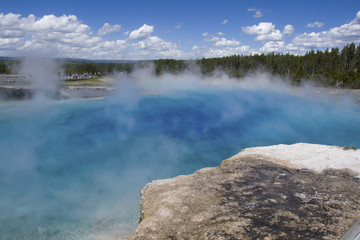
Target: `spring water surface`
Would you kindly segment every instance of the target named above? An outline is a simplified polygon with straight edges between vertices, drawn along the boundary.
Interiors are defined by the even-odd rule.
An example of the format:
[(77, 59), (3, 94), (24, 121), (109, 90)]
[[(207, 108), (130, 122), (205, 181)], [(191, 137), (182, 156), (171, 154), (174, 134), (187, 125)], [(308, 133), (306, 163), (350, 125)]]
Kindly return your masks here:
[(173, 177), (180, 174), (189, 174), (203, 167), (216, 166), (224, 159), (233, 155), (247, 147), (301, 142), (360, 147), (360, 107), (356, 103), (325, 98), (307, 98), (279, 92), (246, 90), (237, 89), (213, 91), (187, 91), (158, 95), (141, 95), (134, 99), (115, 97), (87, 100), (64, 100), (60, 101), (40, 100), (0, 103), (0, 239), (113, 239), (131, 234), (136, 227), (139, 214), (139, 190), (152, 180)]

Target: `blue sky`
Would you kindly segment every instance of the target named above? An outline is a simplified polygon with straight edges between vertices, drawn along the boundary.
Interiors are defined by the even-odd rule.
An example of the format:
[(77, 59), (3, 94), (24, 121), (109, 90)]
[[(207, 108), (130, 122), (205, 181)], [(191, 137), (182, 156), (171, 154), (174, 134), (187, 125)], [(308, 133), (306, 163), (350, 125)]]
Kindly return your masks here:
[(20, 56), (34, 54), (57, 57), (65, 57), (95, 59), (145, 59), (168, 58), (185, 59), (207, 57), (218, 57), (236, 54), (247, 54), (275, 52), (301, 54), (312, 49), (340, 48), (351, 42), (360, 43), (360, 2), (351, 0), (337, 1), (305, 1), (221, 0), (185, 0), (181, 1), (167, 0), (85, 1), (72, 0), (48, 1), (2, 0), (0, 6), (0, 56)]

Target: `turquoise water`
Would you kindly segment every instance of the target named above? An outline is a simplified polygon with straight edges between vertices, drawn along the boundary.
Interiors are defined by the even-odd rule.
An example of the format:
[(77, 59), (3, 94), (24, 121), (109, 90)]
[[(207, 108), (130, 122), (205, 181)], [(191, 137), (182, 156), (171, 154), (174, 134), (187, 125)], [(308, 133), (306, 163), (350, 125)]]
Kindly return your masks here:
[(200, 168), (218, 165), (222, 160), (235, 154), (245, 147), (303, 142), (345, 146), (350, 145), (360, 148), (360, 106), (350, 100), (333, 100), (329, 98), (300, 97), (281, 92), (238, 90), (197, 92), (185, 91), (160, 95), (139, 95), (135, 97), (110, 97), (105, 99), (52, 101), (43, 99), (19, 102), (1, 102), (0, 110), (0, 239), (110, 239), (131, 234), (136, 226), (139, 213), (139, 191), (145, 184), (154, 180), (192, 173)]

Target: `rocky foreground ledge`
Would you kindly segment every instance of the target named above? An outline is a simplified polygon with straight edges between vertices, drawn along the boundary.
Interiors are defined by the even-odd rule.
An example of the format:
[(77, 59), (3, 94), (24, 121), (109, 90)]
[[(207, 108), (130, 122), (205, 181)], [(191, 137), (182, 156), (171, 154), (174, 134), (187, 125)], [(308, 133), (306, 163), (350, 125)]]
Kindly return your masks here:
[(346, 150), (340, 147), (300, 143), (292, 145), (282, 145), (246, 149), (233, 157), (224, 161), (220, 166), (202, 169), (190, 175), (155, 181), (145, 186), (141, 191), (141, 214), (140, 223), (133, 235), (127, 239), (288, 239), (339, 239), (360, 217), (360, 150)]

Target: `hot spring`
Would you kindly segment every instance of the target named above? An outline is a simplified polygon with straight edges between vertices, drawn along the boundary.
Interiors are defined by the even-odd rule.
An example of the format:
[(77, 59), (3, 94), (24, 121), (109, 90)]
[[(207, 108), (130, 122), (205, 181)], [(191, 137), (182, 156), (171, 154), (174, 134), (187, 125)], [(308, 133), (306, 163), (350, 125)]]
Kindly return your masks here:
[(78, 99), (54, 101), (39, 98), (31, 101), (0, 102), (0, 239), (88, 239), (114, 239), (131, 234), (137, 225), (139, 214), (139, 190), (153, 180), (173, 177), (180, 174), (189, 174), (201, 168), (215, 166), (246, 147), (303, 142), (333, 145), (360, 147), (360, 105), (351, 98), (339, 98), (309, 94), (298, 94), (267, 87), (260, 89), (244, 86), (235, 87), (187, 88), (176, 89), (167, 87), (166, 91), (157, 85), (153, 87), (162, 90), (156, 93), (149, 88), (147, 94), (139, 93), (138, 86), (120, 83), (119, 94), (101, 99)]

